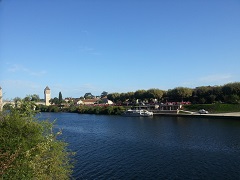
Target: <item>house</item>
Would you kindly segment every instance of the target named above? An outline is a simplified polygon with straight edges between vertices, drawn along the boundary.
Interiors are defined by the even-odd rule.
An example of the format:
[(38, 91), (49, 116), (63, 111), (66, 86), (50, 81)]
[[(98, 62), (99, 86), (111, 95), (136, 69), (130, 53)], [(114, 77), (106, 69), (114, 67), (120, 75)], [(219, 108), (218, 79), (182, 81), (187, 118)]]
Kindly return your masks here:
[(93, 99), (89, 99), (81, 100), (77, 101), (77, 104), (80, 105), (92, 105), (96, 103), (99, 99), (95, 99), (97, 98)]
[(79, 99), (78, 101), (77, 99), (75, 103), (78, 105), (84, 104), (83, 101), (84, 100)]
[(101, 99), (104, 104), (106, 104), (110, 105), (114, 104), (112, 101), (107, 99), (108, 98), (104, 98), (102, 99)]

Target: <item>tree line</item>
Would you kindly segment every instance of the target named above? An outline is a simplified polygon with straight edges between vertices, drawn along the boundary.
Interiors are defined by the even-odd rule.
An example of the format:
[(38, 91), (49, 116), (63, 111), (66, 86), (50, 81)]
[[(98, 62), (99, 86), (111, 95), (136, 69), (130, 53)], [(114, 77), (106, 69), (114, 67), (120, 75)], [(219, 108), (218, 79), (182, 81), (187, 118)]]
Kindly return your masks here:
[(140, 102), (146, 102), (150, 103), (157, 102), (164, 102), (162, 103), (171, 102), (175, 102), (188, 101), (194, 104), (206, 104), (218, 102), (234, 104), (236, 103), (240, 103), (240, 82), (236, 82), (232, 83), (229, 83), (222, 86), (202, 86), (194, 88), (182, 87), (175, 87), (177, 88), (167, 90), (167, 91), (159, 89), (154, 88), (147, 90), (138, 90), (134, 92), (120, 93), (111, 93), (107, 95), (108, 99), (116, 103), (133, 103), (137, 100)]
[[(193, 88), (183, 87), (177, 87), (173, 89), (166, 90), (156, 89), (158, 88), (153, 88), (146, 90), (138, 90), (134, 92), (120, 93), (114, 92), (116, 93), (110, 93), (103, 91), (100, 97), (106, 97), (110, 100), (117, 104), (129, 105), (143, 102), (148, 103), (155, 103), (178, 102), (187, 101), (193, 104), (206, 104), (217, 103), (240, 104), (240, 82), (229, 83), (221, 86), (202, 86)], [(62, 97), (62, 93), (59, 91), (59, 98), (56, 97), (50, 100), (50, 103), (55, 105), (62, 106), (65, 102)], [(38, 102), (39, 101), (45, 101), (40, 99), (38, 95), (34, 94), (35, 95), (30, 95), (24, 98), (25, 100)], [(79, 99), (90, 99), (94, 97), (91, 93), (87, 93)], [(69, 101), (68, 103), (70, 107), (75, 106), (73, 101)], [(15, 104), (22, 99), (18, 98), (14, 99)], [(57, 109), (52, 109), (49, 111), (54, 111)]]

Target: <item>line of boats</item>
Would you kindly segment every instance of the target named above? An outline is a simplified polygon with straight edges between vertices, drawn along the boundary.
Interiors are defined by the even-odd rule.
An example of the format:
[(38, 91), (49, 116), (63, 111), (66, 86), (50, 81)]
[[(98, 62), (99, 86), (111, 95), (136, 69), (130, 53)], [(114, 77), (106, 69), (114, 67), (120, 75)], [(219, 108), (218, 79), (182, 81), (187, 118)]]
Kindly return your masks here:
[(144, 109), (140, 109), (140, 110), (137, 109), (135, 110), (130, 109), (126, 111), (121, 115), (125, 116), (136, 117), (148, 117), (153, 116), (153, 112), (148, 111)]

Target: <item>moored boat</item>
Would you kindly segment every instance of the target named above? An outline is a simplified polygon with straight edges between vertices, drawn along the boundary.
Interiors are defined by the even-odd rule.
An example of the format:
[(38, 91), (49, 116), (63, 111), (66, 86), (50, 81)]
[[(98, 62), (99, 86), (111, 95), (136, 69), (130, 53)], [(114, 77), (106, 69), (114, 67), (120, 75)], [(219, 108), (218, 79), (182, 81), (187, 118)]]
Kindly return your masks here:
[(134, 110), (130, 109), (126, 111), (121, 115), (125, 116), (138, 117), (146, 117), (153, 116), (153, 112), (152, 112), (145, 110)]

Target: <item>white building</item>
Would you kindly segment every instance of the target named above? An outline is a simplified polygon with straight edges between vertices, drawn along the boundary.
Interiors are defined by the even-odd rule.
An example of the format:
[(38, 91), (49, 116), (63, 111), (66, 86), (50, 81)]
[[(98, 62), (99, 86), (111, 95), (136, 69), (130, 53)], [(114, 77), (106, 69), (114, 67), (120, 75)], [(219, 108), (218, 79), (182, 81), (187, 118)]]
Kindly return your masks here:
[(47, 106), (51, 105), (50, 104), (50, 102), (49, 102), (51, 98), (50, 88), (47, 86), (44, 90), (45, 104)]
[(102, 101), (105, 105), (106, 104), (110, 105), (114, 104), (112, 101), (107, 99), (108, 98), (103, 98)]
[(80, 104), (85, 105), (92, 105), (96, 103), (99, 99), (87, 99), (83, 100), (79, 100), (77, 103), (78, 105), (82, 105)]

